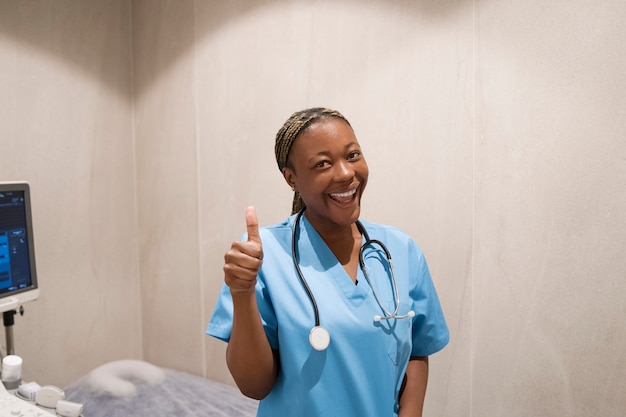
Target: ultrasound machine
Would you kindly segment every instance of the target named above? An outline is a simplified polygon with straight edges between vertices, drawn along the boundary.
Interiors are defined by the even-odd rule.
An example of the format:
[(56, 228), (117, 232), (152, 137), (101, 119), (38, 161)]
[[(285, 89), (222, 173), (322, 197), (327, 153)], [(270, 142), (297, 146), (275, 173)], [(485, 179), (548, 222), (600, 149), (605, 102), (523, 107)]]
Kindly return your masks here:
[[(23, 303), (35, 300), (39, 297), (39, 290), (36, 271), (30, 189), (29, 184), (24, 182), (0, 183), (0, 313), (2, 313), (6, 339), (6, 352), (2, 352), (2, 382), (0, 382), (0, 417), (11, 416), (29, 416), (33, 417), (59, 415), (56, 403), (54, 408), (40, 407), (40, 402), (19, 395), (21, 385), (21, 357), (14, 355), (13, 329), (15, 314), (23, 314)], [(13, 380), (4, 379), (15, 364), (19, 370), (19, 378), (12, 387)], [(42, 395), (56, 392), (51, 387), (44, 390), (38, 389), (35, 394)], [(74, 411), (73, 415), (80, 414), (81, 410)], [(17, 364), (9, 360), (18, 359)], [(41, 402), (45, 402), (43, 395)]]
[(6, 354), (10, 355), (14, 353), (12, 330), (14, 322), (14, 315), (18, 313), (23, 314), (22, 304), (38, 299), (39, 293), (36, 270), (31, 209), (30, 190), (28, 183), (0, 183), (0, 311), (3, 315), (6, 337), (7, 350)]

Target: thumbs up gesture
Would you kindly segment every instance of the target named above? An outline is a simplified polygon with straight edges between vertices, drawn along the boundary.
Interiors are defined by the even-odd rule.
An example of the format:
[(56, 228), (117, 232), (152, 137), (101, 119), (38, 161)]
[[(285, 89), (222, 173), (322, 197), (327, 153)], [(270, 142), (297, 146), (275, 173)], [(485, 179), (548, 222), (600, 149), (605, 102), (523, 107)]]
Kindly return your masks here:
[(232, 292), (241, 292), (254, 291), (258, 272), (262, 264), (263, 252), (259, 230), (258, 221), (255, 208), (251, 206), (246, 209), (246, 222), (248, 238), (244, 241), (239, 241), (233, 242), (230, 249), (225, 255), (224, 274), (225, 272), (225, 282), (229, 287)]

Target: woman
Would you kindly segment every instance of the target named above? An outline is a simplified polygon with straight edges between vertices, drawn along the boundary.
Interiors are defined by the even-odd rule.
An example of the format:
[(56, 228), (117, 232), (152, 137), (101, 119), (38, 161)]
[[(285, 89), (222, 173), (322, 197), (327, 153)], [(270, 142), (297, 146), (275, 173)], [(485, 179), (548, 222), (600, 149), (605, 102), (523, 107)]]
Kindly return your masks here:
[[(421, 416), (428, 375), (428, 356), (442, 349), (449, 340), (448, 330), (423, 254), (411, 238), (396, 228), (359, 221), (361, 199), (368, 180), (368, 167), (351, 125), (339, 112), (320, 107), (294, 113), (276, 135), (275, 151), (278, 165), (286, 181), (295, 193), (292, 215), (282, 223), (259, 229), (254, 207), (246, 210), (247, 238), (233, 244), (225, 256), (225, 282), (208, 329), (208, 334), (228, 342), (226, 360), (230, 371), (242, 394), (260, 400), (258, 416), (356, 417)], [(361, 248), (368, 236), (383, 243), (393, 258), (392, 268), (383, 249), (377, 242), (365, 244), (362, 254), (364, 265), (360, 264)]]

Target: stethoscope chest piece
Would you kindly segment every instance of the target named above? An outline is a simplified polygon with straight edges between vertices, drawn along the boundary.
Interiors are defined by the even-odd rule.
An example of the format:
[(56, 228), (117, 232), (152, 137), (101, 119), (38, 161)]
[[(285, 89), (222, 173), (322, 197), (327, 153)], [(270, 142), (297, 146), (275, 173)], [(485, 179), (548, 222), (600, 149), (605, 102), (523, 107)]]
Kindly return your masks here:
[(328, 348), (330, 341), (330, 335), (327, 329), (319, 325), (312, 328), (309, 334), (309, 341), (311, 345), (315, 350), (320, 351), (326, 350)]

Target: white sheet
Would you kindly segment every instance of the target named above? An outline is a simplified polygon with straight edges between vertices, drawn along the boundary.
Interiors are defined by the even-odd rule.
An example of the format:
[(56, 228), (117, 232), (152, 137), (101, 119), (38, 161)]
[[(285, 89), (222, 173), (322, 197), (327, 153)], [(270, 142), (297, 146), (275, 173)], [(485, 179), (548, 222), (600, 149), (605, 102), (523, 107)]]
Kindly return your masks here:
[(66, 400), (83, 403), (84, 407), (83, 412), (83, 417), (228, 417), (252, 417), (256, 415), (258, 401), (243, 396), (237, 388), (206, 379), (183, 372), (167, 369), (163, 369), (166, 378), (158, 384), (151, 384), (139, 379), (134, 380), (130, 379), (136, 386), (136, 393), (128, 397), (117, 397), (94, 390), (88, 382), (89, 375), (82, 377), (65, 388)]

